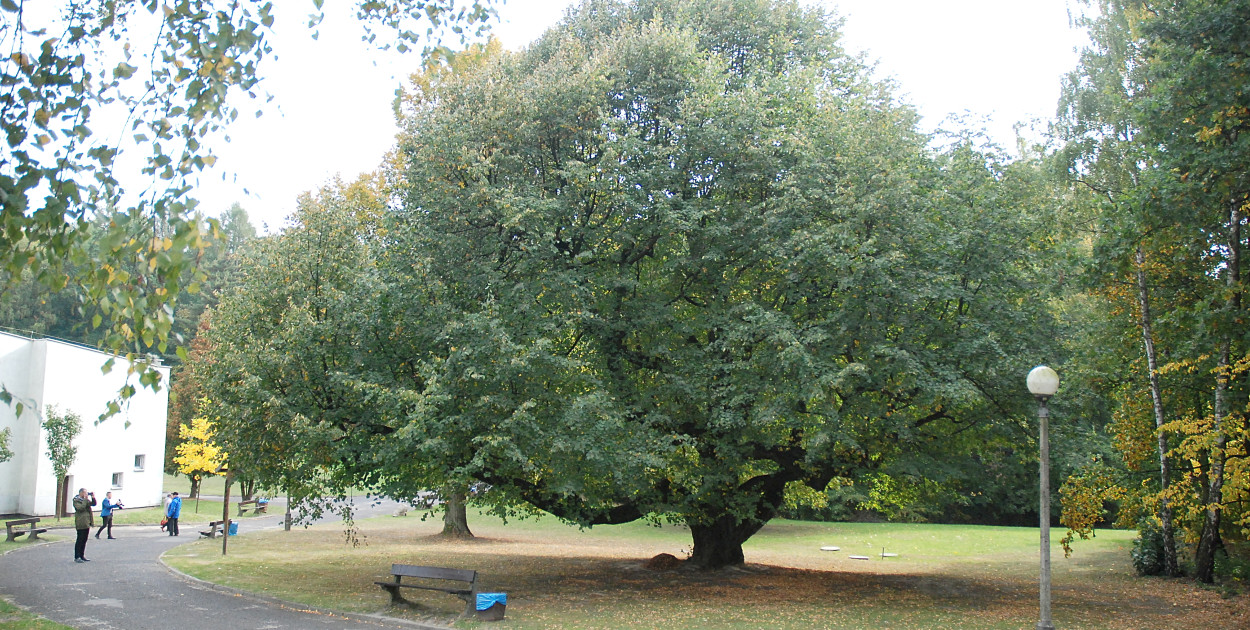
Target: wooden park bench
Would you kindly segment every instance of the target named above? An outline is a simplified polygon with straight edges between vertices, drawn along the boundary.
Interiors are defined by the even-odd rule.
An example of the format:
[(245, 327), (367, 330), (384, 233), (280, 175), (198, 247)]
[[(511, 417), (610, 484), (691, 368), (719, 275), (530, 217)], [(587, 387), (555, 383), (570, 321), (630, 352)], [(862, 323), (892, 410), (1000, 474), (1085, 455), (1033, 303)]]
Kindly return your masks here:
[(208, 523), (209, 531), (201, 531), (199, 535), (214, 539), (219, 535), (223, 533), (223, 529), (224, 521), (212, 521)]
[[(471, 616), (475, 609), (476, 583), (477, 571), (469, 570), (399, 564), (392, 564), (393, 583), (379, 581), (374, 583), (390, 592), (392, 605), (408, 602), (401, 595), (400, 588), (412, 588), (439, 591), (454, 595), (466, 601), (466, 616)], [(403, 577), (425, 580), (425, 583), (400, 583)], [(467, 584), (467, 588), (461, 585), (447, 586), (446, 582), (462, 582)]]
[(251, 510), (255, 514), (266, 513), (268, 504), (268, 502), (259, 502), (256, 500), (250, 500), (248, 501), (242, 501), (238, 503), (238, 516), (243, 516), (247, 510)]
[[(29, 535), (28, 540), (37, 540), (39, 534), (48, 532), (47, 528), (37, 528), (36, 523), (40, 521), (40, 518), (29, 518), (6, 521), (7, 535), (6, 542), (10, 542), (15, 541), (17, 537), (24, 535)], [(25, 529), (18, 530), (24, 526)]]

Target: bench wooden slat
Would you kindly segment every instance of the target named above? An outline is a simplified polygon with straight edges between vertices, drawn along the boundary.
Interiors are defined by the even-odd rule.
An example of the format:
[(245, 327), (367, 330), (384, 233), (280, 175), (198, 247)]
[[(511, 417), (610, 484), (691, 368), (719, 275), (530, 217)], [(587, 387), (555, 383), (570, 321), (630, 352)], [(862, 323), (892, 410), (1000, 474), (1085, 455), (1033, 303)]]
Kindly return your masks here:
[(476, 581), (476, 571), (459, 569), (399, 564), (392, 564), (391, 575), (407, 577), (450, 580), (456, 580), (470, 583)]
[(374, 582), (378, 585), (388, 589), (395, 588), (411, 588), (436, 591), (443, 592), (455, 595), (467, 595), (475, 592), (471, 589), (456, 589), (403, 583), (389, 582)]

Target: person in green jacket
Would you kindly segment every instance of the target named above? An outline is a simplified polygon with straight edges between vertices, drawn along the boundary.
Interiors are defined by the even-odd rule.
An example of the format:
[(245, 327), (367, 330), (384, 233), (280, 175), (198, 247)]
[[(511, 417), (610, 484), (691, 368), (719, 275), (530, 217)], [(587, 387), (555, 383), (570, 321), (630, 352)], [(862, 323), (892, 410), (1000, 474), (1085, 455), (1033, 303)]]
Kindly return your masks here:
[(88, 493), (85, 488), (81, 488), (72, 501), (75, 513), (75, 525), (77, 536), (74, 550), (76, 563), (81, 563), (89, 561), (85, 556), (85, 549), (89, 533), (94, 523), (92, 507), (96, 505), (96, 500), (93, 493)]

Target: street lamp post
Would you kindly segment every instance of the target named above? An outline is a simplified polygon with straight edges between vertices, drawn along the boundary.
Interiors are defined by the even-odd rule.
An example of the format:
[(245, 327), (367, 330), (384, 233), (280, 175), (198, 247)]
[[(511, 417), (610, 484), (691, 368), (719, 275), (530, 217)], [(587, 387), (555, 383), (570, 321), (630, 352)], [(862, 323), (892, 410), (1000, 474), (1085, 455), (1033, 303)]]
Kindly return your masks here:
[(1042, 365), (1031, 370), (1027, 378), (1027, 385), (1029, 390), (1039, 402), (1040, 439), (1039, 443), (1040, 497), (1039, 517), (1040, 525), (1040, 586), (1039, 590), (1040, 610), (1040, 620), (1036, 626), (1037, 630), (1054, 630), (1051, 615), (1050, 525), (1048, 412), (1047, 401), (1057, 390), (1060, 378), (1052, 368)]

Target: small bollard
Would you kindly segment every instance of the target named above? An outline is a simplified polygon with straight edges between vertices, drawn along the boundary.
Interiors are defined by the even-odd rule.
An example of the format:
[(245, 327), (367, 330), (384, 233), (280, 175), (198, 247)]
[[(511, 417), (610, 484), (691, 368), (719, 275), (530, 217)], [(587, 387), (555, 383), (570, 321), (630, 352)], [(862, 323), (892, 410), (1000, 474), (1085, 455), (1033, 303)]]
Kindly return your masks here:
[(506, 593), (478, 593), (476, 596), (476, 615), (479, 620), (488, 621), (499, 621), (504, 619), (507, 599)]

